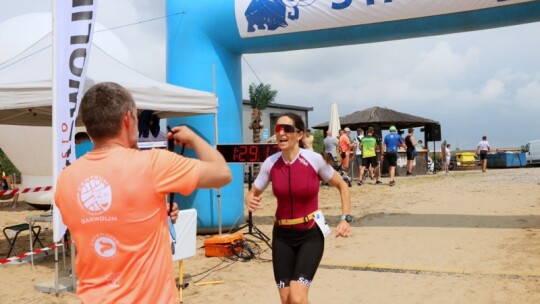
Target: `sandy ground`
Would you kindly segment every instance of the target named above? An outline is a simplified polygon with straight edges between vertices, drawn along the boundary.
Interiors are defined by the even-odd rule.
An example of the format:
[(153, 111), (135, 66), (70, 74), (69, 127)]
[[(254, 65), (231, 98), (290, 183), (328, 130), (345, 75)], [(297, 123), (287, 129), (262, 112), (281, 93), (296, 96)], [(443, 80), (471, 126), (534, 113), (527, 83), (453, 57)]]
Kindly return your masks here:
[[(434, 175), (398, 178), (396, 187), (387, 187), (388, 179), (383, 179), (385, 184), (376, 186), (371, 183), (351, 187), (352, 213), (356, 219), (352, 226), (352, 236), (346, 239), (330, 236), (326, 239), (325, 254), (310, 291), (310, 303), (540, 303), (540, 168), (495, 169), (484, 173), (476, 171), (454, 171), (448, 175)], [(279, 303), (278, 293), (273, 280), (270, 251), (267, 245), (250, 235), (245, 237), (259, 242), (260, 249), (256, 259), (245, 261), (222, 258), (208, 258), (204, 256), (203, 241), (207, 236), (197, 236), (197, 255), (183, 262), (189, 284), (183, 292), (184, 303), (238, 303), (242, 301), (252, 303)], [(54, 259), (50, 256), (38, 261), (34, 270), (28, 262), (0, 266), (0, 297), (2, 303), (78, 303), (76, 296), (71, 293), (63, 293), (58, 297), (33, 290), (35, 284), (54, 280)], [(320, 193), (320, 204), (330, 224), (334, 229), (341, 213), (338, 191), (324, 186)], [(10, 203), (4, 201), (0, 208), (0, 227), (23, 222), (27, 215), (41, 213), (25, 204), (13, 209)], [(275, 200), (268, 189), (264, 196), (265, 207), (254, 215), (254, 224), (270, 237)], [(20, 251), (28, 251), (28, 235), (22, 233), (18, 242)], [(50, 228), (41, 234), (47, 245), (52, 244), (52, 232)], [(1, 235), (0, 256), (7, 255), (7, 243)]]

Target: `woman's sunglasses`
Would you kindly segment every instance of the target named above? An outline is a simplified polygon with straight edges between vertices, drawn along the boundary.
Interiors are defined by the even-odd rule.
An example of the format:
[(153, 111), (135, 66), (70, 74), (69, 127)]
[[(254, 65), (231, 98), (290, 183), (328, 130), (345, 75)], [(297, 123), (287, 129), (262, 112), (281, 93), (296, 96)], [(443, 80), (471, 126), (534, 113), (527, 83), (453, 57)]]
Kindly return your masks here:
[(278, 134), (282, 129), (285, 133), (289, 133), (300, 132), (300, 130), (295, 127), (295, 126), (287, 124), (275, 124), (274, 133)]

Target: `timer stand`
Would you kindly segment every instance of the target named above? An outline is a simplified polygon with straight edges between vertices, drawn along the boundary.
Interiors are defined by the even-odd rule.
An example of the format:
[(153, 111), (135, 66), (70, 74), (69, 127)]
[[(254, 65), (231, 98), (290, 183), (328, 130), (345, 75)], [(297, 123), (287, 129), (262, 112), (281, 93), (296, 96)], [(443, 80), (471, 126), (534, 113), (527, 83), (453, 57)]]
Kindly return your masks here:
[[(272, 247), (269, 241), (271, 239), (266, 235), (258, 228), (253, 224), (253, 221), (252, 212), (248, 212), (248, 218), (246, 223), (242, 225), (235, 229), (235, 232), (245, 228), (246, 228), (247, 226), (248, 230), (247, 234), (249, 234), (265, 242), (269, 247), (271, 249)], [(252, 167), (251, 163), (248, 167), (248, 190), (251, 190), (252, 184)]]

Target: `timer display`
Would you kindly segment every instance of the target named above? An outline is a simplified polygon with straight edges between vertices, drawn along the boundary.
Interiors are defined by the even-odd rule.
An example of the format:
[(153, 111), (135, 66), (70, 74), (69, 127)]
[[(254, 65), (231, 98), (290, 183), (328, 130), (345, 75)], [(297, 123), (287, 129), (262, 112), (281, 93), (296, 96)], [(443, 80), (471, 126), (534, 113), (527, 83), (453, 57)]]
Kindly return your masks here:
[(224, 157), (226, 162), (235, 163), (262, 163), (267, 158), (271, 155), (279, 151), (280, 151), (277, 144), (224, 144), (220, 145), (217, 145), (217, 149)]

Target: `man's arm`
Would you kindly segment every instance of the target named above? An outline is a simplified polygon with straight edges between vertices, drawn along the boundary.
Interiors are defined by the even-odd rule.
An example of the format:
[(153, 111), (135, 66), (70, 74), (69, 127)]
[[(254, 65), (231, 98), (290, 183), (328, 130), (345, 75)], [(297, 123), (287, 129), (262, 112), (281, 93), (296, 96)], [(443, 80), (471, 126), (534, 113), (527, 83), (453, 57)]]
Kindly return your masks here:
[(194, 149), (197, 156), (201, 163), (201, 168), (200, 175), (196, 188), (219, 188), (229, 183), (232, 179), (232, 175), (229, 167), (220, 152), (215, 149), (186, 126), (172, 128), (172, 134), (170, 131), (167, 135), (168, 138), (174, 138), (176, 144), (183, 144), (190, 148)]

